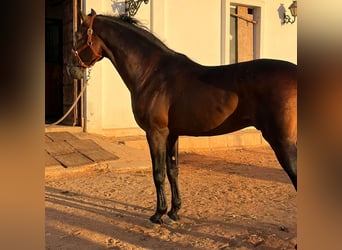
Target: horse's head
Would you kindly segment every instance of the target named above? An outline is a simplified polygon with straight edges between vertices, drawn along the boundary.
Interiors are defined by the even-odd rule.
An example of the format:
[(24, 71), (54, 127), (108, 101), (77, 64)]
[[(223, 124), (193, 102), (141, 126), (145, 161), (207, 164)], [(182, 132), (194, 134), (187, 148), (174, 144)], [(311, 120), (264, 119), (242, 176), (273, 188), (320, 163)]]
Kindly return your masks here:
[(81, 79), (84, 75), (85, 69), (92, 67), (95, 63), (103, 58), (102, 53), (102, 42), (100, 38), (93, 32), (93, 24), (96, 14), (96, 12), (92, 9), (90, 15), (86, 15), (80, 11), (81, 23), (75, 35), (75, 40), (73, 48), (71, 54), (67, 69), (68, 74), (75, 79)]

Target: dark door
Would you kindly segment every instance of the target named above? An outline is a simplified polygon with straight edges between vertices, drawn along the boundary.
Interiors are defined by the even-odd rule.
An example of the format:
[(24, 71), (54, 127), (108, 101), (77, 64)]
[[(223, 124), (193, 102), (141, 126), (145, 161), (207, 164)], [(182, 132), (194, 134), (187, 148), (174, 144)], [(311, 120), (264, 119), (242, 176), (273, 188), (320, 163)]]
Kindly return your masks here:
[(56, 19), (51, 19), (47, 18), (45, 24), (46, 24), (45, 33), (45, 117), (46, 123), (50, 123), (55, 121), (59, 119), (63, 114), (63, 43), (63, 25), (62, 20)]

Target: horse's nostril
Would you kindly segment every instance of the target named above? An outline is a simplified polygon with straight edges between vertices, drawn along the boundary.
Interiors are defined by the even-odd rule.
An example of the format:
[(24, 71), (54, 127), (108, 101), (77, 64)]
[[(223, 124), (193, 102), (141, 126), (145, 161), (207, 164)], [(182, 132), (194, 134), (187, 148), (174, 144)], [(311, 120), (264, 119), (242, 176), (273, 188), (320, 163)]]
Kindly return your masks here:
[(74, 79), (82, 79), (84, 75), (84, 71), (83, 68), (82, 68), (75, 66), (67, 66), (66, 68), (66, 72), (68, 76), (72, 77)]

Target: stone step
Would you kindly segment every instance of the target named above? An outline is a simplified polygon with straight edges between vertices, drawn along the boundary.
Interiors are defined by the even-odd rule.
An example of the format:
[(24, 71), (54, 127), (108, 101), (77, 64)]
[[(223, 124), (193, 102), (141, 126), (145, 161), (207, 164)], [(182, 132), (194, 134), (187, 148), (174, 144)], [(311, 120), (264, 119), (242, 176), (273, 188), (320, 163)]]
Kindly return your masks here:
[[(264, 139), (261, 134), (261, 132), (253, 128), (248, 128), (239, 131), (223, 135), (215, 136), (203, 137), (199, 137), (181, 136), (179, 139), (179, 151), (187, 151), (197, 149), (221, 149), (229, 147), (243, 147), (248, 146), (269, 145)], [(117, 137), (118, 143), (120, 143), (134, 148), (147, 150), (148, 146), (146, 138), (144, 135), (140, 135), (136, 136), (127, 136)]]

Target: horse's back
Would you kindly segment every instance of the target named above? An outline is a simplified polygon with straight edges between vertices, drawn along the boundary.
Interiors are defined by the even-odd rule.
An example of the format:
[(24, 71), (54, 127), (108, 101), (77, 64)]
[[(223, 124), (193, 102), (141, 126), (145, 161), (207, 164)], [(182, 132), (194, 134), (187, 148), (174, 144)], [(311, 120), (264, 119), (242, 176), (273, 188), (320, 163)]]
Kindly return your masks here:
[(201, 67), (192, 74), (185, 74), (180, 77), (178, 83), (172, 83), (175, 87), (169, 91), (174, 91), (177, 97), (171, 103), (169, 115), (169, 122), (170, 128), (179, 134), (190, 135), (203, 135), (220, 134), (234, 131), (249, 126), (254, 126), (258, 127), (262, 119), (275, 119), (271, 116), (276, 116), (275, 112), (285, 112), (290, 108), (292, 113), (295, 106), (296, 109), (296, 96), (297, 86), (296, 65), (285, 61), (266, 59), (260, 59), (231, 65), (212, 67)]

